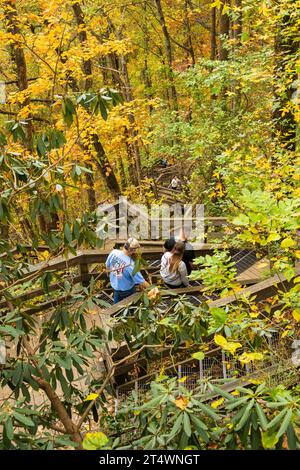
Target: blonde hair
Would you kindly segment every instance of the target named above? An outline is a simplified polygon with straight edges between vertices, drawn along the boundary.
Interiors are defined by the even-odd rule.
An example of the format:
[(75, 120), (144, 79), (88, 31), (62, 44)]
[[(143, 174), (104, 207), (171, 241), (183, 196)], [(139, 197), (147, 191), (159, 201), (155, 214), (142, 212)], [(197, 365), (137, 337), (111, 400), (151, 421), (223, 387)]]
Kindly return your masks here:
[(169, 262), (169, 269), (171, 273), (176, 272), (178, 271), (180, 263), (182, 260), (185, 248), (185, 246), (183, 242), (176, 242), (174, 247), (171, 252), (171, 256)]

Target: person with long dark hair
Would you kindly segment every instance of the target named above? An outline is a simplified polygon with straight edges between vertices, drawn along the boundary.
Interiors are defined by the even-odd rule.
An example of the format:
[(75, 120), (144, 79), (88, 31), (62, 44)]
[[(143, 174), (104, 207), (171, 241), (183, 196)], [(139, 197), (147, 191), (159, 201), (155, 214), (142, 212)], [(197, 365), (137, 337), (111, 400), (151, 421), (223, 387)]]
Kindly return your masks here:
[(195, 252), (191, 243), (188, 242), (187, 237), (184, 231), (185, 230), (181, 230), (179, 236), (180, 237), (172, 237), (168, 239), (164, 242), (164, 250), (167, 251), (171, 252), (175, 245), (176, 241), (180, 241), (184, 243), (184, 247), (185, 247), (182, 260), (185, 264), (187, 269), (187, 274), (190, 275), (193, 268), (193, 261), (195, 258)]
[(167, 287), (172, 288), (189, 287), (189, 281), (187, 277), (187, 269), (185, 264), (182, 259), (184, 254), (185, 246), (183, 242), (176, 242), (174, 246), (171, 251), (166, 251), (162, 257), (161, 262), (160, 274)]

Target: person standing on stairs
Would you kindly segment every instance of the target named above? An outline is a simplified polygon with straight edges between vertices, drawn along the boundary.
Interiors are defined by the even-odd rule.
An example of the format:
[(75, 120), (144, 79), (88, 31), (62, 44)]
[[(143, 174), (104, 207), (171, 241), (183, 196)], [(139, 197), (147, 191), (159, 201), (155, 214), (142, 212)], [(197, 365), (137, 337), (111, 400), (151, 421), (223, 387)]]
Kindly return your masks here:
[(186, 235), (183, 229), (181, 229), (178, 237), (172, 237), (165, 241), (164, 245), (164, 249), (165, 251), (169, 251), (171, 252), (174, 247), (176, 242), (182, 242), (184, 245), (184, 251), (182, 259), (186, 266), (188, 276), (189, 275), (194, 267), (193, 265), (193, 261), (195, 258), (195, 252), (193, 247), (191, 243), (189, 243)]
[(161, 263), (160, 274), (163, 280), (167, 287), (174, 289), (174, 288), (189, 287), (189, 281), (187, 277), (187, 269), (185, 264), (182, 260), (184, 252), (185, 247), (183, 242), (176, 242), (174, 246), (171, 251), (166, 251), (161, 259)]
[(114, 302), (115, 304), (136, 292), (136, 286), (143, 289), (149, 286), (148, 282), (144, 278), (140, 272), (134, 273), (135, 261), (137, 254), (137, 250), (140, 246), (139, 242), (134, 238), (129, 238), (125, 244), (122, 250), (117, 249), (113, 249), (106, 260), (106, 267), (109, 271), (110, 283), (114, 293)]
[(175, 191), (181, 190), (181, 180), (177, 177), (179, 176), (175, 176), (172, 180), (169, 186), (172, 190), (177, 190)]

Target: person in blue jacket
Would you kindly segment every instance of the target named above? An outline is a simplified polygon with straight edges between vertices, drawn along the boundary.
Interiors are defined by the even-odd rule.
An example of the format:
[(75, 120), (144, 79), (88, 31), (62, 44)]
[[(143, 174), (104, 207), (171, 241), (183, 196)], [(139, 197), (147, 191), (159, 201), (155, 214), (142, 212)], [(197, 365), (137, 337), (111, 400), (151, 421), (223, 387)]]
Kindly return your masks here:
[(135, 238), (129, 238), (125, 244), (122, 250), (118, 249), (114, 249), (109, 255), (106, 261), (106, 266), (109, 271), (110, 283), (114, 291), (114, 304), (136, 292), (136, 286), (143, 288), (147, 287), (149, 285), (140, 272), (133, 274), (134, 270), (134, 263), (137, 249), (141, 246)]

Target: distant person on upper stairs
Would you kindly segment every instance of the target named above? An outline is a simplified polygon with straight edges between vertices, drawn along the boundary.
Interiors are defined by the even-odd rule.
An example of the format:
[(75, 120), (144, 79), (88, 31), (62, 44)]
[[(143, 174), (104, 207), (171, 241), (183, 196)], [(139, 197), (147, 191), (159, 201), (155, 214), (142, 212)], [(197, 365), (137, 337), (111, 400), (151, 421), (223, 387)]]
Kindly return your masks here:
[(177, 177), (179, 176), (175, 176), (172, 180), (169, 186), (172, 190), (181, 190), (181, 180)]
[(168, 167), (168, 163), (167, 159), (163, 158), (161, 161), (161, 165), (163, 168), (167, 168)]

